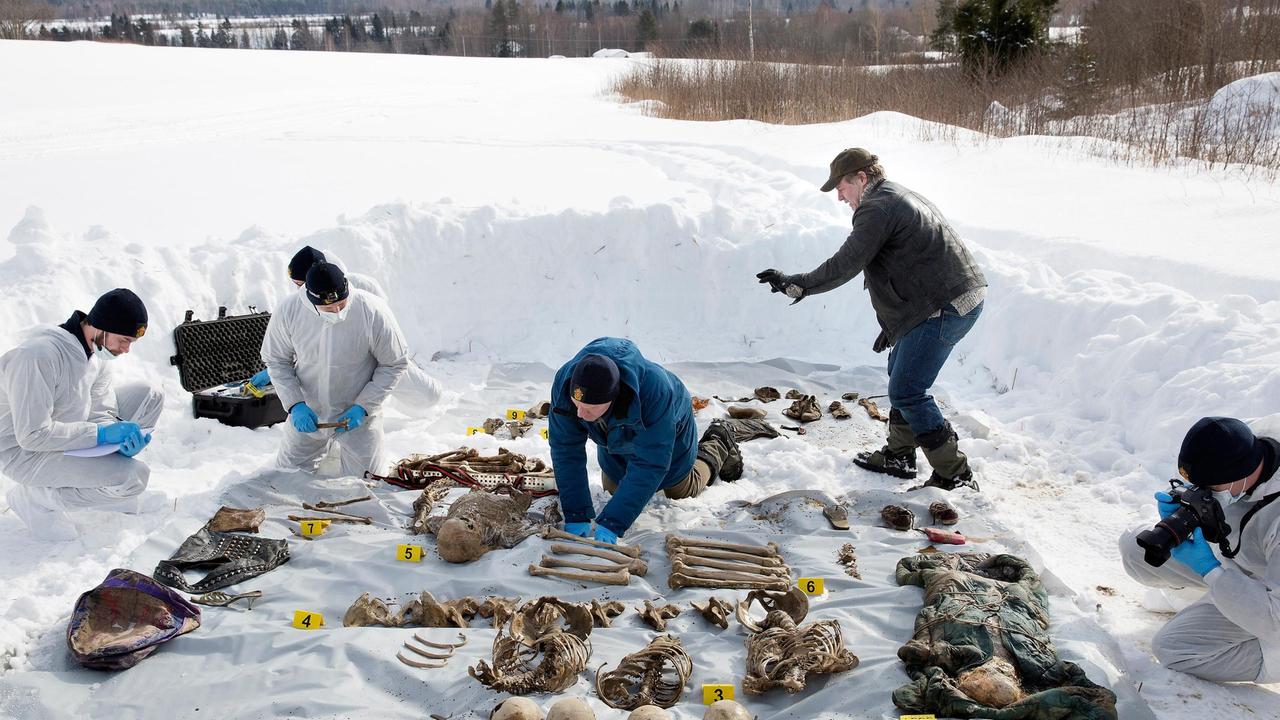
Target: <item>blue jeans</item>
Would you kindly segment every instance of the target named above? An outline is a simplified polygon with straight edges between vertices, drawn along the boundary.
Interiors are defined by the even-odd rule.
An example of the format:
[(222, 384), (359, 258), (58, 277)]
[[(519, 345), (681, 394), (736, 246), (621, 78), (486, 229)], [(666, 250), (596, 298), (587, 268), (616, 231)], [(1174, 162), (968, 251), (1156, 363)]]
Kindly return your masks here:
[(982, 311), (983, 302), (966, 315), (960, 316), (950, 304), (943, 308), (939, 316), (927, 319), (908, 331), (891, 350), (887, 362), (889, 378), (888, 394), (892, 407), (901, 413), (917, 437), (942, 428), (946, 423), (932, 395), (928, 394), (940, 370), (955, 346), (972, 328)]

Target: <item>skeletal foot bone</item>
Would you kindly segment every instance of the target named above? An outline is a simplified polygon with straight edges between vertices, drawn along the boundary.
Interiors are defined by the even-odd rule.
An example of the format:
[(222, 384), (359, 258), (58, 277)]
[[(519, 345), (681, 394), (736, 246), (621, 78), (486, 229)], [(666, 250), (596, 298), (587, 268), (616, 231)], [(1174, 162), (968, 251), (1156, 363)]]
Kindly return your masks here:
[(596, 674), (596, 691), (601, 700), (614, 709), (630, 710), (648, 704), (668, 709), (677, 703), (692, 672), (692, 661), (678, 638), (672, 635), (662, 635), (650, 642), (644, 649), (628, 655), (611, 671), (605, 673), (603, 664)]

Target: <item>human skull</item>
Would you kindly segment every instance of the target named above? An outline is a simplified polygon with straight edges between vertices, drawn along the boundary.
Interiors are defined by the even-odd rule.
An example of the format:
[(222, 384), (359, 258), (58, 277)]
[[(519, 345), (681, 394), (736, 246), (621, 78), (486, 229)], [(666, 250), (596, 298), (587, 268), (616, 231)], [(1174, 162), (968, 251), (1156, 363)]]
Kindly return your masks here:
[(492, 549), (484, 543), (483, 534), (464, 519), (450, 518), (442, 524), (437, 534), (438, 544), (438, 551), (443, 559), (452, 563), (461, 563), (475, 560)]
[(720, 700), (710, 705), (704, 715), (702, 720), (752, 720), (752, 717), (744, 707), (738, 703), (732, 700)]
[(505, 701), (495, 709), (490, 716), (491, 720), (543, 720), (543, 714), (540, 708), (532, 700), (522, 697), (512, 697)]
[(959, 678), (958, 689), (974, 701), (993, 708), (1003, 708), (1016, 702), (1022, 698), (1022, 690), (1018, 681), (1016, 669), (1007, 661), (999, 657), (993, 657), (985, 663), (973, 669), (960, 673)]
[(628, 717), (628, 720), (671, 720), (671, 715), (665, 710), (657, 706), (651, 705), (644, 705), (632, 711)]
[(546, 720), (596, 720), (596, 714), (582, 698), (566, 698), (558, 701), (551, 706), (547, 714)]

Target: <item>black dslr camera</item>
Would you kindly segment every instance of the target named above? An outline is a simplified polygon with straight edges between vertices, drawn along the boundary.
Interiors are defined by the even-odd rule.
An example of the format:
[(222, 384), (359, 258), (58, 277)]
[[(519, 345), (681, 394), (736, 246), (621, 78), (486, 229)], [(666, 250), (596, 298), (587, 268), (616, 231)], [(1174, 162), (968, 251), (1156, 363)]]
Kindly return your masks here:
[(1221, 545), (1225, 544), (1232, 528), (1226, 523), (1223, 510), (1208, 488), (1189, 486), (1177, 479), (1170, 481), (1171, 487), (1169, 494), (1179, 507), (1172, 514), (1158, 522), (1153, 528), (1142, 531), (1137, 537), (1137, 544), (1145, 551), (1144, 559), (1150, 566), (1159, 567), (1169, 559), (1172, 548), (1191, 537), (1195, 528), (1200, 527), (1206, 540)]

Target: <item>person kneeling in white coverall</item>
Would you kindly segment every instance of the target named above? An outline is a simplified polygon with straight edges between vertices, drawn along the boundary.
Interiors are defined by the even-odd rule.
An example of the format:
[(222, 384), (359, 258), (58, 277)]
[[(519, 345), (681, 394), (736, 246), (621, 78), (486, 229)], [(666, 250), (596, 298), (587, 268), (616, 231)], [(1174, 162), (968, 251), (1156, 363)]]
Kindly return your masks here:
[[(1234, 418), (1210, 417), (1201, 419), (1187, 433), (1177, 459), (1181, 476), (1195, 487), (1212, 493), (1211, 501), (1223, 510), (1223, 519), (1230, 527), (1228, 552), (1210, 545), (1200, 527), (1170, 550), (1171, 560), (1156, 568), (1147, 563), (1137, 538), (1150, 524), (1124, 533), (1119, 546), (1127, 573), (1141, 584), (1163, 588), (1208, 588), (1202, 597), (1178, 613), (1155, 635), (1152, 645), (1157, 660), (1167, 668), (1217, 682), (1280, 682), (1280, 501), (1280, 477), (1276, 474), (1280, 453), (1280, 415), (1248, 425)], [(1187, 509), (1166, 492), (1156, 493), (1161, 520), (1155, 531), (1179, 523), (1170, 517), (1179, 510), (1187, 517)]]
[[(148, 485), (149, 467), (134, 457), (150, 443), (151, 435), (142, 430), (155, 428), (164, 404), (161, 389), (146, 383), (127, 383), (113, 390), (107, 362), (129, 352), (133, 343), (144, 335), (149, 317), (142, 301), (128, 289), (115, 289), (101, 296), (88, 314), (76, 310), (63, 325), (43, 328), (0, 357), (0, 469), (18, 485), (7, 493), (8, 504), (38, 539), (71, 540), (79, 534), (66, 511), (91, 509), (137, 513), (157, 510), (166, 503), (159, 493), (138, 498)], [(119, 450), (99, 457), (68, 456), (64, 453), (105, 444), (119, 444)]]
[[(388, 306), (381, 299), (359, 290), (351, 290), (342, 269), (328, 262), (312, 266), (306, 277), (305, 294), (288, 295), (270, 319), (261, 352), (277, 394), (290, 416), (276, 461), (279, 468), (311, 470), (332, 439), (339, 445), (342, 474), (358, 476), (381, 469), (383, 430), (378, 414), (387, 398), (406, 371), (408, 362), (405, 340)], [(318, 423), (344, 423), (333, 430), (317, 428)]]

